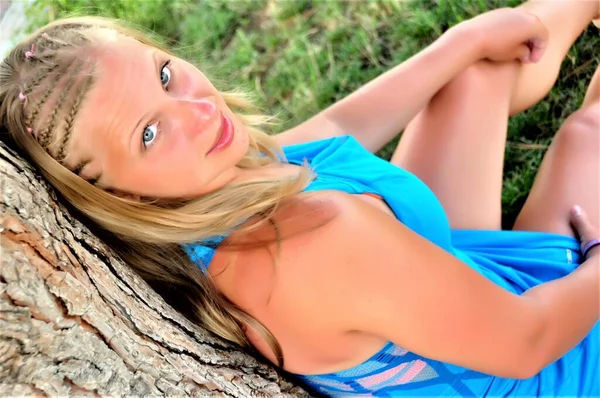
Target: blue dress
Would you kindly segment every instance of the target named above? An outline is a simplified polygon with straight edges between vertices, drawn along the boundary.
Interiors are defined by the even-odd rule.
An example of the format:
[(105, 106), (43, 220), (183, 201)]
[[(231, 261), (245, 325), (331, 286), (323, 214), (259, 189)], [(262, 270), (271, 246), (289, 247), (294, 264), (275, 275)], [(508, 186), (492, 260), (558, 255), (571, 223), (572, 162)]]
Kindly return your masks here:
[[(305, 191), (337, 190), (353, 194), (369, 193), (381, 196), (403, 224), (464, 262), (489, 279), (507, 290), (519, 294), (534, 286), (566, 275), (573, 271), (581, 261), (578, 241), (571, 237), (547, 233), (491, 230), (452, 230), (441, 204), (430, 189), (415, 176), (369, 153), (353, 137), (345, 136), (286, 147), (284, 151), (289, 163), (302, 164), (306, 159), (316, 174), (316, 178)], [(299, 375), (314, 390), (329, 396), (430, 397), (600, 397), (600, 323), (596, 325), (584, 340), (560, 359), (546, 367), (534, 377), (523, 380), (500, 378), (420, 356), (390, 342), (366, 361), (352, 368), (333, 373), (306, 376)], [(215, 248), (223, 238), (218, 237), (203, 245), (198, 244), (185, 246), (188, 255), (200, 266), (205, 267), (210, 262)]]

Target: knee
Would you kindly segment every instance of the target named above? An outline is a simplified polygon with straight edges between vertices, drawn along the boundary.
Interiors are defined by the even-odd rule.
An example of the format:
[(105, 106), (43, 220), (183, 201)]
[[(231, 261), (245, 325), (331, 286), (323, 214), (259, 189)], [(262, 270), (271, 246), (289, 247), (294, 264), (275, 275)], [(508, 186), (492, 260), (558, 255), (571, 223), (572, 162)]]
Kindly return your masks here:
[(596, 103), (579, 110), (574, 113), (567, 118), (556, 135), (555, 139), (558, 145), (579, 150), (586, 148), (590, 150), (600, 151), (600, 101), (597, 101)]

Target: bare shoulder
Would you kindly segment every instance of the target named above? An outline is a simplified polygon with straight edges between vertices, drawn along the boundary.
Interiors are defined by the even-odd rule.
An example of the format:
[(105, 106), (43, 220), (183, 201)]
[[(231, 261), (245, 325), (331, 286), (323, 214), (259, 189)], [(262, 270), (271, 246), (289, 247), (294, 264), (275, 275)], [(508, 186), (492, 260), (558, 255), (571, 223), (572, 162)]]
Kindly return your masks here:
[[(281, 312), (289, 312), (293, 308), (310, 323), (315, 324), (334, 333), (346, 333), (353, 327), (346, 321), (354, 315), (354, 307), (343, 305), (348, 296), (362, 296), (362, 288), (371, 289), (367, 285), (375, 280), (367, 275), (387, 268), (384, 263), (403, 249), (393, 244), (403, 241), (402, 231), (394, 230), (395, 236), (390, 236), (390, 230), (385, 228), (388, 223), (397, 224), (402, 229), (399, 222), (370, 202), (369, 198), (336, 191), (322, 191), (301, 205), (308, 209), (318, 209), (315, 213), (323, 212), (318, 225), (307, 233), (285, 238), (280, 248), (281, 267), (277, 267), (277, 283), (274, 287), (273, 294)], [(308, 214), (303, 211), (297, 214)]]
[[(543, 324), (537, 303), (501, 288), (458, 259), (412, 231), (397, 220), (359, 197), (338, 192), (324, 191), (302, 197), (282, 209), (274, 220), (280, 228), (281, 244), (270, 244), (267, 249), (244, 252), (244, 261), (238, 262), (238, 304), (247, 309), (272, 332), (283, 348), (287, 370), (300, 373), (317, 373), (347, 369), (366, 359), (389, 341), (425, 357), (455, 364), (502, 377), (519, 377), (530, 374), (536, 368), (541, 356), (536, 339)], [(261, 352), (261, 340), (253, 340)], [(242, 291), (248, 292), (246, 297), (239, 296)]]
[[(279, 209), (273, 221), (276, 229), (267, 226), (237, 239), (238, 243), (262, 241), (271, 243), (264, 245), (258, 245), (233, 255), (219, 254), (215, 259), (225, 264), (224, 271), (215, 271), (215, 280), (219, 288), (229, 299), (246, 310), (266, 327), (276, 338), (283, 350), (286, 370), (298, 373), (323, 373), (340, 370), (362, 362), (384, 345), (386, 340), (356, 333), (349, 333), (344, 325), (335, 322), (330, 313), (336, 306), (330, 302), (330, 290), (343, 268), (348, 245), (360, 238), (351, 236), (359, 210), (362, 202), (351, 195), (336, 191), (320, 191), (301, 195)], [(275, 360), (263, 338), (255, 331), (249, 330), (248, 336), (257, 349), (270, 360)]]
[[(354, 233), (361, 222), (358, 218), (361, 211), (356, 207), (362, 203), (350, 194), (337, 191), (321, 191), (301, 195), (296, 199), (287, 203), (278, 210), (271, 225), (259, 229), (242, 237), (240, 241), (269, 243), (243, 251), (244, 263), (253, 265), (237, 272), (240, 282), (247, 285), (247, 281), (256, 278), (257, 269), (262, 273), (264, 278), (272, 281), (265, 291), (269, 298), (270, 309), (290, 313), (290, 309), (295, 308), (299, 310), (305, 305), (311, 305), (309, 300), (313, 293), (317, 294), (314, 289), (325, 289), (342, 265), (351, 243), (357, 243), (360, 237)], [(312, 292), (306, 291), (309, 286)]]

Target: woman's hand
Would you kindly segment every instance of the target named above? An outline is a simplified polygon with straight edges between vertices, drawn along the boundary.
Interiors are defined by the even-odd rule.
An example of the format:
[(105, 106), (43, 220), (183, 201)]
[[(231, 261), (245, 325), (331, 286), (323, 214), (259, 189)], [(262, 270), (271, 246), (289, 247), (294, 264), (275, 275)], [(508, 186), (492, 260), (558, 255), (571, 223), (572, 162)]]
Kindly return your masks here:
[(573, 226), (575, 231), (580, 238), (581, 242), (581, 249), (586, 259), (591, 257), (600, 255), (600, 243), (598, 239), (600, 235), (598, 227), (592, 224), (587, 215), (579, 206), (575, 206), (571, 212), (571, 223)]
[(507, 61), (520, 60), (525, 63), (539, 61), (545, 50), (549, 34), (546, 28), (537, 16), (518, 8), (503, 8), (487, 12), (457, 25), (452, 29), (462, 31), (466, 40), (477, 40), (482, 58), (494, 61)]
[(508, 8), (489, 12), (459, 24), (448, 31), (432, 44), (409, 59), (378, 77), (338, 102), (296, 127), (276, 136), (279, 143), (284, 146), (347, 134), (356, 138), (361, 144), (372, 152), (376, 152), (396, 136), (429, 102), (438, 91), (460, 73), (479, 60), (510, 61), (520, 59), (526, 62), (536, 62), (541, 58), (549, 34), (537, 17), (522, 10)]

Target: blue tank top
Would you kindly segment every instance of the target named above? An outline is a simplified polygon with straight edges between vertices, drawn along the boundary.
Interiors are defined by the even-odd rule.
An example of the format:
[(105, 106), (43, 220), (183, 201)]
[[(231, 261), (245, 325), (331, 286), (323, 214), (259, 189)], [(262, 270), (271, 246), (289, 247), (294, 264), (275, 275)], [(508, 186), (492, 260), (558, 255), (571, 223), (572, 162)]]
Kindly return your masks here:
[[(386, 195), (384, 199), (398, 219), (414, 231), (447, 250), (451, 247), (450, 227), (442, 206), (429, 188), (413, 175), (369, 153), (352, 136), (345, 136), (285, 147), (284, 152), (289, 163), (300, 165), (307, 161), (316, 177), (304, 191), (337, 190), (352, 194), (373, 193), (382, 196), (382, 192), (387, 192), (391, 186), (395, 186), (397, 190), (394, 195)], [(184, 245), (191, 258), (204, 268), (211, 261), (215, 249), (225, 236), (217, 236), (206, 241), (201, 245)]]
[[(451, 230), (447, 217), (441, 204), (432, 191), (414, 175), (366, 151), (352, 136), (340, 137), (285, 147), (284, 152), (289, 162), (295, 164), (308, 163), (317, 176), (304, 191), (337, 190), (351, 194), (371, 193), (381, 196), (400, 222), (412, 230), (463, 261), (499, 285), (515, 293), (521, 293), (533, 286), (569, 274), (580, 261), (578, 242), (572, 238), (560, 235), (531, 232)], [(587, 339), (558, 361), (533, 378), (525, 380), (503, 379), (420, 356), (390, 342), (368, 360), (352, 368), (338, 372), (316, 375), (299, 375), (312, 389), (330, 396), (366, 396), (389, 397), (405, 396), (454, 397), (479, 396), (553, 396), (578, 395), (583, 392), (599, 393), (599, 378), (581, 377), (582, 369), (600, 370), (598, 363), (600, 355), (591, 360), (589, 355), (600, 354), (599, 343), (589, 343), (593, 335), (600, 342), (599, 328), (597, 326)], [(208, 266), (216, 248), (225, 237), (216, 237), (203, 243), (184, 246), (191, 259), (204, 269)], [(566, 361), (571, 368), (566, 371)]]

